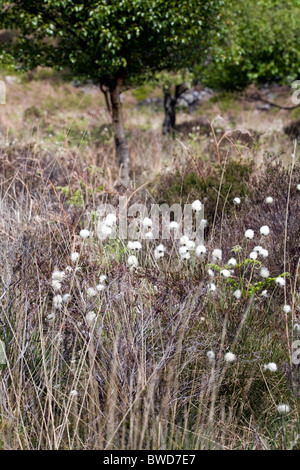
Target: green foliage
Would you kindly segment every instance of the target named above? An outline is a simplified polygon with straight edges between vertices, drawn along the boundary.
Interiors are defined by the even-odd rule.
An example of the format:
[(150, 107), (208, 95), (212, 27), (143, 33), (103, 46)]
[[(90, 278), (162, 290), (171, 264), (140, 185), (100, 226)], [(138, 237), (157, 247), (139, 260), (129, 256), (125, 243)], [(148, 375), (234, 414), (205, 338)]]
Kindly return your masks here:
[(156, 190), (160, 202), (165, 202), (171, 205), (181, 200), (189, 200), (199, 199), (205, 203), (205, 210), (206, 218), (211, 221), (214, 217), (219, 189), (222, 203), (218, 206), (221, 212), (224, 201), (231, 195), (234, 196), (245, 197), (247, 192), (247, 184), (250, 178), (253, 168), (253, 163), (246, 163), (235, 160), (230, 160), (226, 165), (221, 188), (219, 188), (222, 175), (222, 168), (217, 166), (213, 167), (212, 172), (205, 179), (194, 171), (188, 172), (182, 176), (182, 171), (178, 168), (175, 173), (176, 174), (163, 176)]
[(201, 52), (208, 32), (217, 18), (217, 11), (223, 0), (179, 0), (175, 1), (155, 0), (121, 0), (112, 2), (108, 0), (93, 0), (88, 2), (65, 0), (48, 0), (44, 2), (33, 0), (20, 0), (16, 1), (1, 1), (0, 28), (7, 29), (14, 29), (19, 32), (8, 51), (24, 69), (32, 69), (38, 66), (47, 66), (62, 69), (69, 68), (73, 75), (103, 83), (108, 79), (122, 78), (134, 84), (142, 83), (145, 78), (152, 76), (159, 70), (177, 70), (185, 66), (192, 65)]
[(250, 0), (240, 0), (239, 2), (227, 0), (220, 14), (223, 21), (219, 23), (217, 34), (213, 34), (212, 43), (209, 54), (209, 58), (204, 65), (200, 63), (197, 72), (203, 82), (217, 89), (243, 89), (251, 83), (265, 83), (273, 80), (287, 82), (297, 77), (300, 72), (300, 39), (299, 32), (300, 22), (299, 18), (300, 0), (260, 0), (256, 1)]

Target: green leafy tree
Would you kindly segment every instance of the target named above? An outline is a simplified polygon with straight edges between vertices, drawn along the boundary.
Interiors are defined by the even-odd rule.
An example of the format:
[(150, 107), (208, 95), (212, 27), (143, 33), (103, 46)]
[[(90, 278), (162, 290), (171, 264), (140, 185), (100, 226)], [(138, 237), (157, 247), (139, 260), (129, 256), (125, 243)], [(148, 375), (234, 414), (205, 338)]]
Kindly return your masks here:
[(129, 157), (122, 117), (120, 94), (121, 88), (138, 85), (158, 72), (164, 70), (174, 71), (195, 63), (202, 52), (201, 45), (210, 27), (213, 18), (217, 18), (217, 12), (222, 0), (63, 0), (24, 0), (6, 1), (0, 0), (0, 29), (13, 29), (18, 32), (8, 51), (19, 66), (26, 70), (33, 69), (38, 66), (45, 66), (69, 70), (75, 76), (82, 79), (90, 79), (99, 84), (106, 94), (107, 102), (111, 108), (117, 159), (124, 178), (128, 179), (129, 167)]
[(232, 0), (226, 0), (220, 11), (221, 20), (218, 24), (218, 29), (213, 36), (210, 42), (210, 50), (204, 62), (198, 64), (194, 70), (201, 82), (215, 89), (224, 90), (242, 90), (252, 83), (260, 84), (269, 83), (273, 81), (287, 83), (300, 76), (300, 0), (242, 0), (238, 1)]

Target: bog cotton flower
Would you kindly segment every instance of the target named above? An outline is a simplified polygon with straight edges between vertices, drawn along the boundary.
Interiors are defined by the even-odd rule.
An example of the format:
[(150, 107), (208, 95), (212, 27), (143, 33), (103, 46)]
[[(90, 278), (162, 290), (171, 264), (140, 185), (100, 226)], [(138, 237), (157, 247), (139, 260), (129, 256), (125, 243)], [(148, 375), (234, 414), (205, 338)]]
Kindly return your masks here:
[(85, 229), (84, 229), (80, 231), (80, 237), (84, 240), (88, 238), (90, 236), (91, 232), (89, 230)]
[(91, 311), (87, 313), (85, 319), (86, 317), (86, 321), (89, 326), (92, 326), (93, 325), (95, 321), (97, 316), (94, 311)]
[(78, 261), (79, 257), (79, 253), (77, 252), (73, 252), (71, 255), (71, 261), (74, 263)]
[(231, 274), (229, 270), (225, 269), (223, 270), (221, 270), (221, 275), (226, 278), (230, 277)]
[(138, 266), (138, 261), (135, 255), (132, 255), (128, 257), (127, 262), (130, 267), (134, 267)]
[(57, 295), (53, 297), (53, 304), (54, 308), (61, 308), (63, 300), (61, 295)]
[(71, 297), (71, 295), (69, 294), (64, 294), (62, 298), (63, 303), (67, 303), (68, 301)]
[(235, 298), (239, 300), (241, 297), (241, 293), (242, 295), (241, 290), (237, 289), (236, 291), (235, 289), (233, 296), (234, 294)]
[(284, 313), (286, 313), (286, 314), (291, 312), (291, 307), (288, 305), (284, 305), (283, 308)]
[(202, 202), (201, 204), (200, 200), (195, 200), (192, 204), (192, 209), (195, 211), (200, 211), (202, 208)]
[(237, 205), (240, 205), (241, 203), (241, 199), (239, 197), (235, 197), (233, 200), (233, 203)]
[(269, 235), (270, 231), (269, 227), (266, 225), (262, 226), (260, 229), (260, 233), (265, 236)]
[(87, 289), (87, 294), (91, 297), (93, 297), (97, 295), (97, 290), (91, 287)]
[(60, 290), (62, 286), (60, 282), (57, 280), (53, 280), (52, 283), (52, 288), (56, 291)]
[(234, 267), (236, 266), (237, 262), (235, 258), (230, 258), (227, 264)]
[(173, 222), (170, 222), (169, 227), (170, 230), (177, 230), (179, 228), (179, 224), (175, 221), (171, 221)]
[(273, 202), (273, 197), (269, 196), (267, 198), (266, 196), (265, 202), (268, 204), (272, 204)]
[(300, 190), (300, 184), (298, 184), (296, 188), (299, 192)]
[(282, 287), (285, 286), (285, 279), (281, 277), (277, 277), (275, 280), (276, 284)]
[(208, 272), (208, 275), (212, 278), (213, 278), (215, 274), (214, 274), (213, 270), (209, 268), (207, 272)]
[(59, 271), (57, 270), (52, 273), (52, 278), (53, 282), (54, 280), (62, 282), (63, 281), (65, 277), (65, 272), (63, 271)]
[(195, 247), (195, 242), (192, 240), (188, 240), (186, 244), (186, 247), (190, 250), (194, 249)]
[(267, 269), (269, 268), (263, 267), (262, 267), (260, 271), (260, 276), (264, 278), (268, 278), (270, 274), (269, 270)]
[(268, 250), (267, 249), (263, 249), (263, 247), (260, 252), (260, 254), (263, 258), (267, 258), (269, 253), (268, 254)]
[(70, 393), (70, 396), (73, 397), (77, 397), (78, 396), (78, 392), (76, 390), (72, 390)]
[(188, 248), (185, 246), (181, 246), (178, 251), (179, 251), (179, 254), (182, 255), (186, 254), (188, 252)]
[(213, 292), (216, 291), (216, 285), (214, 283), (210, 283), (209, 285), (208, 283), (208, 289)]
[(280, 414), (284, 415), (289, 413), (290, 412), (290, 408), (289, 405), (285, 404), (281, 404), (277, 406), (277, 409)]
[(200, 227), (201, 229), (205, 229), (208, 225), (208, 221), (206, 219), (202, 219), (200, 222)]
[(151, 231), (147, 232), (145, 235), (145, 239), (149, 240), (154, 238), (153, 232)]
[(251, 229), (247, 229), (249, 230), (246, 230), (245, 234), (245, 238), (249, 239), (253, 239), (254, 237), (254, 231)]
[(218, 249), (214, 249), (216, 250), (213, 250), (212, 254), (213, 260), (222, 260), (222, 250)]
[(105, 286), (102, 284), (98, 284), (96, 287), (97, 291), (100, 292), (105, 289)]
[(180, 245), (186, 245), (188, 243), (189, 239), (190, 238), (186, 235), (183, 235), (180, 239)]
[(267, 290), (263, 290), (261, 294), (262, 297), (268, 297), (268, 293)]
[(109, 227), (113, 227), (116, 223), (117, 222), (117, 218), (115, 214), (111, 213), (110, 213), (106, 216), (104, 224)]
[(208, 351), (207, 354), (206, 354), (209, 361), (213, 361), (215, 359), (215, 355), (214, 351)]
[(190, 254), (191, 253), (187, 252), (183, 254), (182, 253), (181, 258), (183, 260), (189, 260), (190, 258)]
[(203, 245), (198, 245), (196, 248), (195, 252), (197, 257), (204, 256), (206, 254), (207, 250), (205, 246)]
[(106, 275), (101, 275), (99, 279), (100, 283), (104, 283), (106, 281), (107, 277)]
[(272, 372), (276, 372), (277, 370), (277, 365), (274, 363), (267, 363), (269, 364), (265, 364), (264, 367), (265, 370), (268, 370)]
[(236, 359), (235, 353), (234, 355), (232, 352), (229, 352), (224, 355), (224, 360), (229, 363), (234, 362)]
[(145, 217), (142, 222), (142, 225), (145, 227), (151, 227), (152, 225), (152, 220), (150, 218), (146, 217)]
[(254, 252), (251, 252), (249, 256), (252, 260), (256, 260), (258, 256), (256, 251), (252, 251)]

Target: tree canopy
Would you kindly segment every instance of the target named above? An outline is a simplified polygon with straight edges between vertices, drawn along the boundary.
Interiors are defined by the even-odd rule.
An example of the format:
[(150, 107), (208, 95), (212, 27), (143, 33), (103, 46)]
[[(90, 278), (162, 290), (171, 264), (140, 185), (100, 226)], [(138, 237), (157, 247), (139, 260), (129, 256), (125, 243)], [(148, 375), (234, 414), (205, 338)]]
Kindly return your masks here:
[(204, 63), (199, 63), (196, 67), (196, 74), (202, 82), (215, 89), (230, 90), (243, 89), (251, 83), (269, 83), (273, 81), (287, 82), (300, 76), (300, 0), (241, 0), (237, 2), (233, 0), (226, 0), (220, 11), (221, 19), (218, 25), (218, 34), (214, 34), (210, 44), (210, 50)]

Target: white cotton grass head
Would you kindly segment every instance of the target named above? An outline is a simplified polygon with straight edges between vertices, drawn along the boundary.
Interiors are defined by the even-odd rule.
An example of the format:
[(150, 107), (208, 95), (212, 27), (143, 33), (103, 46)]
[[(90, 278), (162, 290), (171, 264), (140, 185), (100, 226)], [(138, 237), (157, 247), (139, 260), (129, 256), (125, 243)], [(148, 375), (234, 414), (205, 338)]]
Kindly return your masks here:
[(195, 253), (197, 257), (204, 257), (207, 251), (206, 247), (203, 245), (198, 245), (196, 248)]
[(156, 248), (156, 250), (159, 252), (163, 252), (163, 254), (166, 250), (165, 246), (163, 244), (159, 244)]
[(115, 214), (113, 213), (109, 213), (106, 217), (104, 223), (105, 225), (109, 227), (113, 227), (116, 223), (117, 222), (117, 218)]
[(266, 225), (265, 225), (261, 227), (260, 230), (261, 235), (267, 236), (268, 234), (269, 236), (270, 231), (269, 227)]
[(87, 292), (86, 290), (88, 296), (93, 297), (95, 297), (97, 294), (97, 290), (92, 287), (87, 288)]
[(94, 322), (95, 323), (97, 316), (95, 312), (93, 311), (91, 311), (87, 313), (85, 318), (87, 323), (89, 326), (93, 326)]
[(288, 305), (284, 305), (283, 308), (284, 313), (288, 314), (289, 313), (291, 312), (291, 307)]
[(202, 219), (200, 222), (200, 228), (203, 229), (207, 228), (208, 226), (208, 221), (206, 219)]
[(192, 257), (191, 256), (189, 252), (187, 252), (183, 254), (182, 253), (181, 258), (183, 260), (188, 260)]
[(54, 291), (58, 291), (60, 290), (62, 286), (61, 282), (60, 282), (57, 280), (53, 280), (52, 283), (52, 287)]
[(230, 258), (227, 264), (230, 266), (235, 267), (237, 263), (237, 260), (234, 258)]
[(261, 294), (262, 297), (267, 298), (268, 296), (268, 292), (266, 289), (262, 291)]
[(57, 295), (53, 297), (53, 304), (54, 308), (59, 309), (61, 308), (63, 301), (63, 299), (61, 295)]
[(284, 287), (285, 285), (285, 279), (281, 277), (277, 277), (275, 280), (275, 283), (281, 287)]
[(171, 221), (173, 222), (170, 222), (169, 226), (169, 230), (177, 230), (179, 228), (179, 224), (175, 221)]
[(269, 370), (271, 372), (276, 372), (278, 368), (277, 367), (276, 363), (269, 363), (264, 365), (264, 370)]
[(78, 392), (75, 390), (73, 390), (70, 392), (70, 396), (74, 398), (78, 396)]
[(212, 351), (208, 351), (207, 354), (206, 354), (209, 361), (212, 362), (215, 360), (215, 355), (214, 351), (210, 350)]
[(212, 253), (212, 257), (214, 261), (221, 261), (222, 259), (222, 250), (218, 249), (214, 249)]
[(297, 191), (299, 191), (300, 193), (300, 185), (299, 183), (296, 187)]
[(129, 256), (127, 260), (127, 264), (132, 268), (133, 268), (138, 266), (138, 260), (136, 256), (134, 255), (130, 255), (132, 256)]
[(180, 245), (186, 245), (189, 241), (189, 237), (187, 235), (183, 235), (180, 239)]
[(240, 289), (236, 289), (238, 290), (235, 290), (233, 294), (236, 299), (239, 300), (241, 297), (242, 293)]
[(209, 268), (207, 272), (208, 272), (209, 277), (214, 278), (215, 274), (213, 270)]
[(241, 203), (241, 199), (239, 197), (235, 197), (233, 200), (233, 203), (236, 205), (240, 205)]
[(230, 271), (226, 269), (222, 269), (224, 270), (221, 270), (221, 275), (225, 278), (229, 278), (231, 275)]
[(86, 229), (82, 229), (80, 232), (80, 234), (79, 234), (82, 239), (84, 240), (88, 238), (89, 236), (90, 238), (91, 233), (90, 231)]
[(62, 299), (63, 303), (67, 303), (71, 297), (71, 295), (69, 294), (64, 294), (62, 297)]
[(211, 283), (208, 284), (208, 290), (214, 292), (216, 291), (216, 286), (215, 284), (211, 282)]
[(152, 231), (147, 231), (149, 232), (146, 232), (144, 236), (146, 238), (144, 239), (151, 240), (155, 237), (154, 236)]
[(107, 276), (105, 275), (101, 275), (99, 279), (99, 281), (102, 285), (107, 279)]
[(55, 280), (61, 282), (64, 280), (65, 276), (65, 272), (64, 271), (60, 271), (56, 270), (52, 273), (52, 278), (53, 282)]
[(247, 229), (249, 230), (246, 230), (245, 234), (245, 238), (250, 239), (250, 240), (254, 238), (254, 231), (251, 229)]
[(249, 257), (253, 260), (257, 260), (258, 255), (256, 251), (254, 251), (250, 253)]
[(105, 224), (106, 223), (101, 223), (103, 224), (100, 224), (99, 229), (101, 233), (101, 235), (104, 235), (105, 237), (111, 235), (113, 231), (113, 228), (112, 227)]
[(152, 227), (153, 223), (152, 221), (149, 217), (145, 217), (142, 222), (142, 225), (147, 228)]
[(224, 356), (224, 360), (229, 363), (231, 363), (235, 361), (236, 360), (236, 356), (235, 354), (231, 352), (227, 352)]
[(266, 196), (265, 202), (268, 204), (272, 204), (273, 202), (273, 197), (269, 196), (267, 198)]
[(263, 248), (262, 248), (260, 252), (260, 254), (263, 258), (267, 258), (269, 254), (268, 250)]
[(180, 256), (181, 256), (187, 253), (188, 251), (188, 250), (187, 246), (181, 246), (178, 251)]
[(195, 242), (192, 240), (188, 240), (186, 244), (186, 246), (189, 250), (193, 250), (195, 247)]
[(71, 260), (74, 264), (75, 263), (78, 261), (79, 257), (80, 256), (78, 252), (72, 252), (71, 255)]
[(260, 276), (264, 278), (268, 278), (270, 276), (270, 272), (269, 272), (268, 268), (264, 267), (261, 267), (260, 272)]
[(279, 414), (284, 415), (288, 414), (290, 412), (290, 408), (289, 405), (285, 404), (279, 404), (277, 407), (277, 412), (278, 410)]
[(105, 288), (105, 286), (104, 285), (100, 283), (100, 285), (99, 283), (96, 287), (96, 290), (99, 292), (103, 291)]
[(293, 327), (293, 332), (297, 335), (299, 335), (300, 333), (300, 324), (296, 323), (295, 323)]
[(201, 204), (200, 200), (195, 200), (192, 204), (192, 209), (197, 212), (201, 210), (202, 208), (202, 202)]

